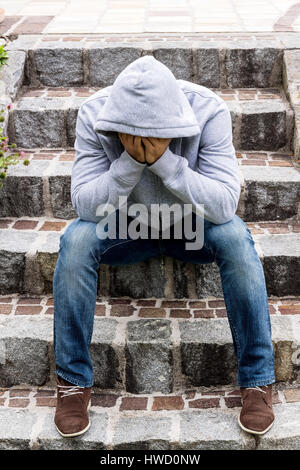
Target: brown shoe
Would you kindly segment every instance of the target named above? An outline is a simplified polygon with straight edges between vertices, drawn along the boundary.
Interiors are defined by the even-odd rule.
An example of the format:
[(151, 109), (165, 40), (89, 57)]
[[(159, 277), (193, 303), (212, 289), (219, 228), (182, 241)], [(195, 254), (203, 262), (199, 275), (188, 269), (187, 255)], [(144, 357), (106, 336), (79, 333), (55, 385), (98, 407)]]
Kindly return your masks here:
[(238, 421), (241, 428), (245, 431), (254, 434), (264, 434), (272, 427), (275, 418), (272, 403), (272, 385), (270, 385), (242, 388), (241, 387), (242, 405), (242, 409)]
[(58, 376), (57, 377), (57, 403), (54, 421), (58, 432), (64, 437), (74, 437), (82, 434), (88, 430), (90, 426), (90, 423), (88, 411), (90, 407), (91, 387), (86, 388), (77, 386), (69, 382)]

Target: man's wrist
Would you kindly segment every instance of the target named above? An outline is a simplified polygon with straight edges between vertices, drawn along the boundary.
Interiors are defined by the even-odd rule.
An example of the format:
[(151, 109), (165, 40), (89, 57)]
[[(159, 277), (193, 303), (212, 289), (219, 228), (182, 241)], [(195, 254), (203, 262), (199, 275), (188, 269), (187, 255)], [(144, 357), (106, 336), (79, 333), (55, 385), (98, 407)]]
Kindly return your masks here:
[(165, 185), (174, 179), (184, 163), (184, 158), (173, 153), (168, 147), (159, 159), (156, 160), (153, 164), (148, 167), (152, 172), (160, 177), (164, 181)]
[(154, 164), (163, 156), (167, 149), (167, 147), (164, 152), (157, 158), (156, 159), (156, 160), (150, 163), (146, 161), (146, 162), (148, 166), (152, 166)]

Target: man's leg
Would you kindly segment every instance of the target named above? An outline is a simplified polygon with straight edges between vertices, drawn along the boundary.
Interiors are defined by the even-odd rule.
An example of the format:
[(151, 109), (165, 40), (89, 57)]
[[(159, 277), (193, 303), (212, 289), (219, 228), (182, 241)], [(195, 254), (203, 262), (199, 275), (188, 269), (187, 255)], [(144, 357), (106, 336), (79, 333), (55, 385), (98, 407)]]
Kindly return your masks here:
[(275, 379), (274, 374), (274, 356), (271, 335), (271, 328), (267, 294), (263, 269), (250, 232), (246, 225), (236, 214), (233, 219), (227, 223), (219, 225), (204, 220), (204, 247), (199, 250), (184, 250), (185, 240), (164, 240), (165, 253), (187, 262), (196, 263), (206, 263), (215, 261), (219, 267), (224, 297), (235, 350), (238, 361), (238, 383), (239, 387), (261, 386), (273, 383)]
[(109, 239), (101, 240), (97, 235), (96, 230), (97, 224), (77, 218), (67, 227), (65, 232), (60, 238), (59, 254), (54, 273), (53, 284), (54, 308), (54, 350), (57, 375), (71, 383), (83, 387), (91, 387), (93, 383), (93, 375), (92, 364), (89, 352), (90, 341), (92, 337), (97, 290), (98, 270), (100, 263), (121, 265), (135, 263), (159, 254), (159, 247), (158, 240), (136, 239)]
[(274, 422), (274, 414), (272, 404), (272, 384), (275, 380), (274, 371), (274, 355), (271, 337), (271, 326), (268, 305), (268, 301), (263, 268), (255, 248), (251, 234), (245, 223), (236, 215), (232, 220), (225, 224), (217, 225), (205, 220), (204, 225), (204, 245), (201, 249), (193, 251), (184, 249), (185, 240), (171, 240), (165, 243), (166, 253), (187, 262), (198, 263), (207, 263), (213, 261), (219, 266), (224, 297), (235, 350), (238, 361), (238, 383), (241, 388), (242, 402), (242, 408), (238, 421), (241, 428), (246, 431), (255, 434), (263, 434), (269, 430)]
[(77, 218), (69, 225), (60, 239), (59, 255), (55, 269), (53, 283), (54, 305), (54, 348), (57, 377), (57, 401), (54, 422), (59, 433), (65, 437), (73, 437), (83, 434), (89, 429), (90, 421), (88, 412), (90, 404), (91, 388), (93, 384), (93, 370), (89, 350), (93, 330), (94, 314), (97, 292), (98, 270), (100, 263), (121, 265), (135, 263), (159, 254), (160, 248), (157, 240), (138, 239), (134, 240), (128, 237), (124, 239), (118, 239), (118, 216), (117, 218), (117, 233), (115, 238), (100, 239), (97, 230), (98, 224), (81, 220)]
[(271, 327), (268, 303), (268, 299), (263, 268), (255, 247), (251, 232), (243, 221), (236, 215), (230, 222), (220, 225), (206, 224), (205, 237), (208, 246), (211, 250), (219, 267), (227, 313), (236, 347), (236, 351), (238, 359), (238, 385), (242, 387), (259, 386), (270, 384), (275, 381), (274, 368), (274, 354), (271, 335)]

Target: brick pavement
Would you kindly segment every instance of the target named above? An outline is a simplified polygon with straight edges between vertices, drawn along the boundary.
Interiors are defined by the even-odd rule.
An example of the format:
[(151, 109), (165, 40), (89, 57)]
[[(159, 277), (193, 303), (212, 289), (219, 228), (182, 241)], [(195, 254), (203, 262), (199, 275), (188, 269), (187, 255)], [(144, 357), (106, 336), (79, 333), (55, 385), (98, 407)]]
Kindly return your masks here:
[(31, 0), (2, 0), (1, 5), (5, 10), (6, 16), (1, 27), (1, 31), (7, 33), (22, 34), (93, 33), (102, 33), (181, 32), (245, 32), (298, 32), (300, 28), (300, 3), (292, 0), (221, 0), (214, 0), (204, 5), (196, 0), (170, 0), (163, 2), (156, 0), (132, 0), (123, 2), (112, 0), (107, 2), (96, 0), (89, 0), (85, 2), (76, 2), (72, 0), (67, 0), (58, 2)]

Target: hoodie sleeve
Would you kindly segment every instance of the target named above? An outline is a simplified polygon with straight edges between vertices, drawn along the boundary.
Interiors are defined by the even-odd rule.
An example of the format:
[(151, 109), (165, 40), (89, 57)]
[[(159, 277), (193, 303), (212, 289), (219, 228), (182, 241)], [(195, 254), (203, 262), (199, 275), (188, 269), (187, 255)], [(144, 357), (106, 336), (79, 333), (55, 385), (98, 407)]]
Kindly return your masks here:
[(93, 128), (93, 121), (90, 109), (86, 106), (82, 105), (79, 109), (76, 122), (75, 155), (75, 160), (72, 167), (71, 186), (71, 198), (73, 207), (81, 219), (94, 222), (98, 222), (102, 216), (96, 216), (97, 207), (101, 204), (111, 204), (118, 209), (119, 196), (128, 196), (140, 179), (142, 172), (147, 165), (136, 161), (125, 149), (118, 158), (111, 163), (108, 158)]
[(189, 168), (187, 160), (181, 156), (174, 153), (168, 147), (162, 156), (153, 164), (149, 165), (149, 169), (160, 177), (167, 188), (175, 195), (186, 203), (193, 204), (193, 209), (199, 204), (204, 204), (204, 217), (214, 223), (219, 224), (225, 223), (232, 219), (237, 209), (241, 189), (238, 165), (232, 140), (232, 124), (230, 112), (224, 101), (218, 107), (214, 115), (205, 124), (201, 135), (196, 170)]

